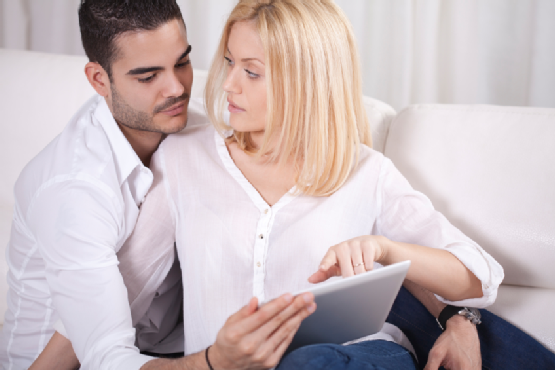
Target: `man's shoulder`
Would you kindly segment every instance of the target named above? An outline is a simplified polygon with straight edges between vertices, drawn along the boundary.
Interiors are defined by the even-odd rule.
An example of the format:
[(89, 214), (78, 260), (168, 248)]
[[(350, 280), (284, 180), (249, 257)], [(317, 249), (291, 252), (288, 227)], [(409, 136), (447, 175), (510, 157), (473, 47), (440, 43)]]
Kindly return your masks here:
[(110, 178), (115, 174), (114, 156), (108, 139), (101, 125), (95, 121), (94, 113), (100, 102), (99, 98), (95, 97), (84, 104), (68, 123), (59, 135), (55, 138), (26, 165), (18, 178), (15, 188), (16, 199), (30, 197), (40, 189), (53, 184), (65, 181), (81, 181), (85, 179), (91, 179), (91, 183), (104, 183), (107, 187), (117, 186), (117, 184), (110, 184)]

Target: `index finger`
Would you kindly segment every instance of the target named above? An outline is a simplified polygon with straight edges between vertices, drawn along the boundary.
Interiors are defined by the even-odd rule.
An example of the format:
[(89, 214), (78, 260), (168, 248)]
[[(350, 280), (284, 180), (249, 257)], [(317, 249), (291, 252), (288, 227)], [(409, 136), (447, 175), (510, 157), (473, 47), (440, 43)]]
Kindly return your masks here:
[(321, 261), (319, 269), (323, 271), (327, 271), (331, 266), (335, 265), (337, 261), (337, 257), (335, 252), (333, 249), (329, 249)]

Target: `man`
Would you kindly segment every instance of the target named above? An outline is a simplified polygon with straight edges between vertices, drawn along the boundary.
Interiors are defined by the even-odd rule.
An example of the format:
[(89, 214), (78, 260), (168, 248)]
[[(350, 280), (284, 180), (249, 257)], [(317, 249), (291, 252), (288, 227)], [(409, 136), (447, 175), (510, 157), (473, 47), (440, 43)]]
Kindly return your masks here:
[[(52, 337), (54, 346), (70, 342), (77, 357), (47, 356), (45, 362), (32, 365), (54, 368), (70, 368), (79, 366), (83, 369), (124, 369), (155, 368), (192, 363), (198, 358), (206, 367), (203, 355), (176, 361), (141, 355), (135, 345), (135, 331), (132, 327), (126, 289), (118, 269), (117, 252), (133, 229), (142, 200), (152, 184), (152, 174), (148, 167), (151, 156), (165, 136), (183, 130), (187, 121), (187, 111), (193, 76), (189, 55), (191, 50), (182, 16), (175, 0), (82, 0), (79, 13), (83, 45), (90, 61), (85, 67), (86, 77), (99, 95), (86, 103), (65, 128), (22, 172), (15, 186), (15, 207), (11, 239), (7, 249), (9, 291), (7, 312), (0, 342), (0, 363), (6, 369), (28, 369)], [(288, 307), (292, 314), (278, 319), (279, 325), (290, 320), (300, 321), (306, 313), (300, 309), (310, 304), (300, 299), (271, 303), (268, 309), (279, 312)], [(259, 320), (259, 314), (250, 312), (246, 315), (256, 324)], [(169, 284), (164, 290), (175, 289), (175, 284)], [(179, 316), (179, 305), (174, 315)]]

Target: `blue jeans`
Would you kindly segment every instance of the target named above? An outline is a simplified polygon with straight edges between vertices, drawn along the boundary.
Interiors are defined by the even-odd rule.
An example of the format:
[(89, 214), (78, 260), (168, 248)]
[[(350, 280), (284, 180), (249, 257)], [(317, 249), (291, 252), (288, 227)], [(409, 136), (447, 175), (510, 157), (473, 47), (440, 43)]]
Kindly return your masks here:
[[(505, 320), (486, 310), (480, 310), (482, 317), (482, 323), (477, 325), (481, 348), (483, 369), (499, 370), (546, 369), (555, 369), (555, 354), (533, 338)], [(419, 301), (403, 287), (399, 293), (388, 317), (387, 321), (399, 327), (409, 339), (415, 350), (421, 369), (426, 365), (428, 354), (437, 338), (442, 332), (435, 319)], [(545, 320), (552, 320), (548, 316)]]
[(351, 345), (345, 346), (333, 344), (321, 344), (302, 347), (293, 351), (284, 357), (278, 366), (277, 370), (291, 370), (315, 369), (322, 370), (326, 369), (333, 370), (340, 369), (349, 370), (400, 370), (405, 369), (416, 370), (417, 366), (415, 361), (411, 354), (403, 347), (395, 343), (382, 340), (377, 340), (357, 343)]

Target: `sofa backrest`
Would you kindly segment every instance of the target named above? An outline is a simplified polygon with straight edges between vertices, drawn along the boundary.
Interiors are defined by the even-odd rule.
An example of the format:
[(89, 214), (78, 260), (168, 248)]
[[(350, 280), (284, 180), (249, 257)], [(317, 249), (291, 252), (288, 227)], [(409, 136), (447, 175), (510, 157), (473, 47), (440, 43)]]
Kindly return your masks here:
[(550, 288), (555, 288), (555, 197), (555, 109), (543, 108), (464, 105), (413, 105), (401, 111), (390, 126), (384, 152), (408, 179), (412, 186), (430, 197), (435, 207), (453, 223), (499, 261), (505, 270), (504, 284)]

